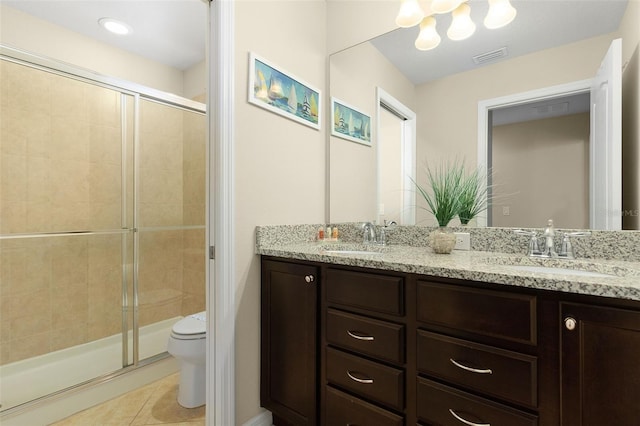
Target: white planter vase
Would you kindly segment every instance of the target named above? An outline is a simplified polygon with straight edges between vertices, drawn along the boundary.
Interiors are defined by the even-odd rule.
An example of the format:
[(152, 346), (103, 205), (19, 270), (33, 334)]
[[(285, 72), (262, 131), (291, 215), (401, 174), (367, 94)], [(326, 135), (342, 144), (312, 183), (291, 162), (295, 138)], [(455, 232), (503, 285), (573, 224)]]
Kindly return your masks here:
[(456, 239), (455, 235), (452, 230), (446, 227), (439, 227), (430, 233), (429, 238), (430, 245), (434, 252), (438, 254), (450, 254), (454, 248)]

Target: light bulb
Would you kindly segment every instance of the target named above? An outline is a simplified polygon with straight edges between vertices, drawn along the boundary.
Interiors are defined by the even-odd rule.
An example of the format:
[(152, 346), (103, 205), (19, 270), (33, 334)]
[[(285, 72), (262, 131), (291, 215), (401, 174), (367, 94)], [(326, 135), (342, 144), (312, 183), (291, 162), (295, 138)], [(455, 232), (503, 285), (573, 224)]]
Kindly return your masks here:
[(415, 47), (420, 50), (427, 51), (425, 50), (430, 50), (436, 47), (440, 44), (441, 38), (437, 32), (436, 27), (436, 19), (430, 16), (423, 19), (420, 24), (420, 32), (415, 42)]
[(489, 0), (490, 8), (484, 20), (484, 25), (490, 29), (496, 29), (507, 25), (514, 19), (517, 13), (516, 9), (510, 4), (509, 0)]
[(470, 7), (465, 3), (463, 3), (451, 13), (453, 17), (452, 22), (447, 32), (448, 37), (452, 40), (456, 40), (456, 41), (465, 39), (471, 36), (475, 32), (476, 26), (470, 18)]
[(435, 13), (441, 14), (450, 12), (457, 8), (462, 2), (467, 0), (432, 0), (430, 8)]
[(98, 21), (99, 24), (112, 33), (119, 35), (125, 35), (131, 32), (131, 27), (125, 23), (112, 18), (108, 18), (100, 18)]
[(417, 0), (402, 0), (401, 6), (397, 16), (395, 20), (396, 25), (400, 27), (407, 28), (414, 26), (421, 22), (424, 17), (424, 13)]

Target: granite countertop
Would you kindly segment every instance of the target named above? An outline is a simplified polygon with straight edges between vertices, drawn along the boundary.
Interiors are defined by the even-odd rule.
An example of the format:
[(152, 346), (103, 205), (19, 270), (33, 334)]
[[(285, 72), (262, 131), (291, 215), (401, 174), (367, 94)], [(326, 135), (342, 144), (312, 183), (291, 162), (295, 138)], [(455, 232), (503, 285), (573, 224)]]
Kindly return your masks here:
[[(293, 259), (420, 274), (442, 277), (495, 283), (530, 288), (600, 296), (640, 301), (640, 262), (631, 262), (611, 260), (589, 259), (566, 260), (562, 259), (534, 259), (524, 255), (482, 251), (455, 251), (447, 255), (436, 254), (428, 247), (418, 247), (405, 245), (369, 246), (355, 243), (325, 242), (273, 242), (258, 243), (256, 250), (257, 254)], [(530, 266), (536, 267), (541, 266), (563, 269), (552, 273), (526, 270)], [(579, 275), (580, 271), (604, 274), (599, 276)], [(342, 250), (358, 250), (354, 252), (335, 252)]]

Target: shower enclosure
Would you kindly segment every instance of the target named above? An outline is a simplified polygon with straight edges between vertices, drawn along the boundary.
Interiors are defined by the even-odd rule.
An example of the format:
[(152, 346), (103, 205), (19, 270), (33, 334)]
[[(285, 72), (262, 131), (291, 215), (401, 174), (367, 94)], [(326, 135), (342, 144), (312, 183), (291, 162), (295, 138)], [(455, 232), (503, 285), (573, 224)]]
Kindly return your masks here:
[(205, 310), (205, 248), (206, 126), (204, 104), (101, 76), (2, 47), (0, 67), (0, 411), (4, 411), (98, 378), (102, 378), (164, 357), (171, 324), (185, 315)]

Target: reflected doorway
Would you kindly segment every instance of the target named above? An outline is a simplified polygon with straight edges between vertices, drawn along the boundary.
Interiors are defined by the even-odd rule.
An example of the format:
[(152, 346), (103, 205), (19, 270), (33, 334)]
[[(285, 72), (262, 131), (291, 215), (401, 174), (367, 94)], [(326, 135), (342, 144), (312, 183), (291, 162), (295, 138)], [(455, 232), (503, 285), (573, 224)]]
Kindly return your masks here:
[(416, 199), (412, 184), (416, 174), (416, 114), (406, 106), (378, 86), (377, 91), (377, 121), (378, 125), (377, 140), (377, 159), (378, 163), (377, 184), (377, 222), (382, 225), (394, 221), (400, 225), (415, 225), (416, 219)]

